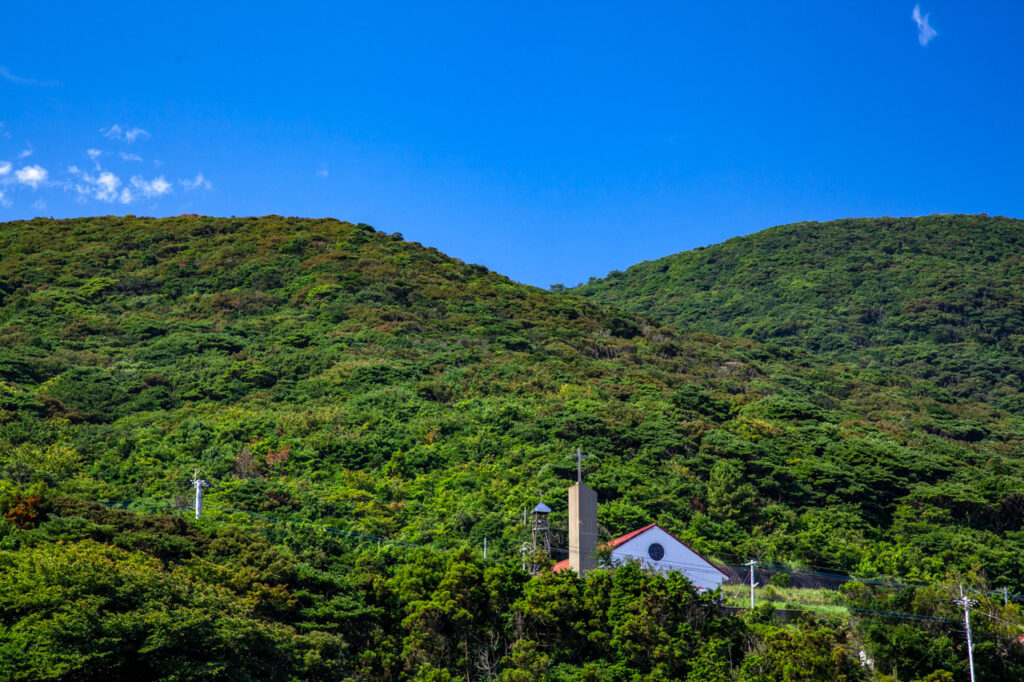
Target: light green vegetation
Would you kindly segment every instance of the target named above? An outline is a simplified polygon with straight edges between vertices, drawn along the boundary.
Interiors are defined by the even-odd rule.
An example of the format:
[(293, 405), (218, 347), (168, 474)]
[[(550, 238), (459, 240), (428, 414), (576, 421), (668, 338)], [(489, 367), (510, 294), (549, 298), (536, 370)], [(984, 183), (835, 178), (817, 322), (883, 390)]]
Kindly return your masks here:
[[(822, 360), (800, 349), (677, 329), (572, 295), (543, 292), (363, 225), (301, 218), (222, 219), (187, 216), (167, 219), (101, 218), (0, 224), (0, 512), (0, 666), (7, 677), (38, 678), (43, 660), (55, 679), (177, 678), (300, 679), (679, 679), (858, 679), (862, 672), (848, 656), (852, 639), (879, 647), (893, 637), (886, 620), (868, 633), (839, 620), (780, 625), (765, 614), (730, 619), (682, 582), (627, 572), (580, 581), (566, 577), (527, 581), (517, 568), (523, 508), (543, 493), (557, 526), (565, 524), (565, 491), (576, 470), (569, 455), (579, 445), (588, 455), (586, 481), (599, 492), (601, 533), (609, 537), (655, 521), (706, 554), (758, 556), (936, 584), (981, 566), (989, 583), (1021, 590), (1024, 426), (1019, 415), (953, 393), (923, 376)], [(264, 523), (242, 515), (213, 514), (197, 527), (171, 516), (124, 514), (85, 503), (102, 498), (188, 501), (194, 468), (211, 482), (210, 503), (298, 522)], [(962, 672), (962, 642), (927, 631), (890, 657), (923, 662), (914, 670)], [(1013, 679), (1021, 669), (1020, 651), (1003, 647), (989, 656), (992, 679)], [(418, 546), (383, 544), (319, 532), (317, 524)], [(478, 558), (483, 538), (488, 537), (490, 564)], [(857, 594), (858, 604), (891, 596)], [(804, 673), (783, 673), (796, 660)]]
[(620, 306), (683, 328), (756, 339), (787, 347), (810, 350), (825, 362), (839, 361), (928, 379), (948, 395), (982, 401), (1024, 415), (1024, 230), (1024, 221), (983, 215), (940, 215), (917, 218), (850, 219), (825, 223), (809, 222), (777, 227), (716, 245), (641, 263), (574, 290), (590, 299)]

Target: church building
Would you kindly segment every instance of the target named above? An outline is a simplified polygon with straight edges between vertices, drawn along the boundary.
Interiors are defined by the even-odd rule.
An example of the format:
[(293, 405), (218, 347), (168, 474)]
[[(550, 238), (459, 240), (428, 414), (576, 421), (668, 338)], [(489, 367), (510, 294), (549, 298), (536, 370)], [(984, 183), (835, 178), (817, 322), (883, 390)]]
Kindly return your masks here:
[[(610, 550), (611, 563), (613, 567), (628, 562), (636, 562), (645, 568), (661, 573), (676, 571), (683, 573), (696, 587), (706, 590), (715, 590), (729, 577), (705, 558), (656, 524), (651, 524), (611, 540), (602, 545), (602, 549)], [(565, 559), (555, 564), (552, 571), (559, 572), (570, 568), (570, 559)]]
[[(697, 589), (716, 590), (729, 576), (694, 550), (656, 524), (656, 522), (602, 544), (602, 548), (611, 550), (611, 568), (627, 562), (638, 562), (643, 566), (659, 573), (677, 571), (688, 577)], [(581, 576), (597, 567), (598, 545), (597, 492), (582, 482), (581, 453), (577, 450), (577, 481), (568, 491), (569, 540), (568, 558), (555, 564), (552, 570), (558, 572), (569, 569)]]

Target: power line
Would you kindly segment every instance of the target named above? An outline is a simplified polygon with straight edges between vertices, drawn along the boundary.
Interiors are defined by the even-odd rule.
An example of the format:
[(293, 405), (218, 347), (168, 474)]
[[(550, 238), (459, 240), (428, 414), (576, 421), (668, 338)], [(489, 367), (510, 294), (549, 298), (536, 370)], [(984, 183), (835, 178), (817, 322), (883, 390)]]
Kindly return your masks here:
[[(408, 542), (306, 521), (298, 521), (276, 515), (232, 508), (217, 502), (204, 501), (206, 506), (227, 514), (239, 514), (262, 520), (321, 529), (334, 536), (386, 544), (442, 551), (450, 549), (427, 544)], [(763, 569), (795, 576), (837, 578), (888, 587), (925, 587), (925, 584), (895, 582), (858, 576), (848, 573), (838, 573), (796, 570), (776, 564), (758, 561), (758, 566)], [(181, 510), (170, 500), (159, 501), (123, 499), (98, 501), (107, 506), (158, 511)], [(652, 566), (670, 566), (686, 573), (713, 576), (721, 575), (718, 569), (701, 564), (668, 560), (663, 559), (655, 564), (640, 558), (642, 563)], [(982, 592), (967, 591), (974, 594), (998, 595), (1016, 599), (1024, 599), (1024, 594), (1009, 593), (1004, 590)], [(570, 549), (552, 546), (552, 552), (568, 554)], [(723, 564), (723, 568), (744, 569), (750, 564), (738, 565)], [(731, 553), (721, 552), (733, 556), (740, 556)], [(831, 589), (826, 586), (818, 589)]]

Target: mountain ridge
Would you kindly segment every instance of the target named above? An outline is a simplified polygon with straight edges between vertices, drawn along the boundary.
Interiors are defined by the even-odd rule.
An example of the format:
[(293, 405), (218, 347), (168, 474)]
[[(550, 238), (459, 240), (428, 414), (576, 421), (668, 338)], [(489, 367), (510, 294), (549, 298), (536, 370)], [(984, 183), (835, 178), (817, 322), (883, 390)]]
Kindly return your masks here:
[(808, 349), (826, 359), (875, 366), (887, 371), (904, 371), (935, 382), (958, 396), (991, 402), (1020, 414), (1024, 407), (1020, 389), (1024, 382), (1024, 259), (1024, 221), (1001, 217), (941, 215), (916, 218), (848, 219), (824, 223), (810, 222), (779, 226), (717, 244), (644, 262), (569, 291), (687, 328)]
[[(613, 680), (656, 668), (679, 679), (701, 663), (759, 680), (763, 642), (799, 636), (793, 647), (825, 680), (859, 665), (828, 653), (855, 636), (844, 624), (805, 621), (795, 631), (770, 625), (772, 607), (750, 615), (749, 625), (721, 615), (712, 596), (696, 594), (679, 575), (661, 583), (639, 571), (529, 580), (521, 570), (524, 510), (543, 494), (556, 528), (566, 523), (565, 491), (577, 474), (570, 452), (584, 448), (586, 482), (599, 493), (599, 527), (604, 539), (655, 522), (707, 556), (747, 557), (927, 584), (922, 608), (912, 593), (847, 592), (851, 605), (951, 618), (943, 586), (958, 574), (974, 585), (1024, 585), (1023, 419), (911, 375), (821, 359), (803, 348), (679, 329), (584, 297), (546, 292), (363, 225), (324, 219), (179, 217), (163, 219), (109, 217), (0, 223), (0, 567), (0, 671), (40, 678), (47, 669), (122, 676), (144, 661), (147, 679), (188, 657), (193, 677), (214, 677), (244, 651), (237, 679), (409, 679), (426, 669), (466, 678), (468, 656), (487, 655), (490, 668), (521, 672), (515, 679), (572, 679), (581, 668)], [(958, 670), (957, 643), (914, 629), (920, 643), (880, 659), (919, 671)], [(684, 622), (689, 612), (714, 649), (636, 656), (652, 625)], [(194, 470), (209, 482), (208, 511), (196, 522), (162, 510), (188, 508)], [(160, 501), (156, 514), (135, 516), (102, 508), (94, 500)], [(860, 640), (883, 648), (893, 631), (865, 615)], [(652, 601), (635, 624), (616, 595)], [(993, 658), (1013, 675), (1016, 653)], [(682, 642), (682, 629), (655, 635)], [(477, 556), (486, 537), (490, 560)], [(69, 635), (66, 622), (86, 624)]]

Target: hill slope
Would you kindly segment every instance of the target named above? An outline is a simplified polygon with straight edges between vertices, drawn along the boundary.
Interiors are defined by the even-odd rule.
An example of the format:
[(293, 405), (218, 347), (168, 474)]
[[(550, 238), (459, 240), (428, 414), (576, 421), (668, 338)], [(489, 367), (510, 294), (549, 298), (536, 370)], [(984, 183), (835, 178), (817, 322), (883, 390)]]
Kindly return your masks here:
[(787, 225), (637, 265), (582, 286), (576, 293), (653, 317), (678, 326), (808, 349), (824, 358), (927, 378), (957, 396), (988, 401), (1024, 415), (1024, 221), (996, 217), (955, 215), (894, 219), (859, 219)]
[[(746, 651), (752, 680), (798, 656), (814, 677), (833, 680), (850, 662), (832, 654), (851, 634), (805, 622), (799, 631), (756, 623), (747, 634), (679, 580), (660, 582), (636, 572), (528, 581), (518, 569), (522, 510), (544, 492), (556, 525), (565, 525), (565, 491), (576, 470), (569, 453), (583, 446), (589, 483), (599, 491), (601, 532), (611, 536), (655, 521), (705, 553), (733, 563), (754, 556), (934, 582), (980, 567), (996, 585), (1024, 586), (1023, 424), (1018, 417), (957, 398), (928, 381), (842, 364), (827, 366), (803, 351), (677, 330), (573, 296), (546, 293), (359, 224), (275, 217), (231, 220), (188, 216), (161, 220), (117, 217), (0, 224), (0, 672), (11, 677), (158, 679), (186, 664), (180, 676), (225, 679), (409, 679), (433, 666), (461, 678), (473, 676), (474, 660), (489, 670), (521, 671), (517, 679), (571, 679), (584, 666), (598, 679), (631, 679), (635, 672), (682, 679), (695, 666), (736, 672)], [(87, 501), (113, 498), (187, 503), (193, 468), (210, 481), (208, 513), (198, 525), (173, 516), (140, 517), (106, 510)], [(924, 633), (914, 648), (879, 654), (879, 660), (911, 671), (960, 670), (959, 640)], [(902, 593), (879, 605), (944, 619), (957, 617), (942, 590), (918, 599)], [(1020, 668), (1009, 649), (990, 660), (1010, 680)], [(891, 631), (868, 623), (866, 636), (883, 648)], [(487, 537), (491, 564), (483, 565), (476, 550)], [(626, 604), (642, 603), (646, 616), (636, 621)], [(871, 594), (855, 594), (862, 608), (874, 609)], [(786, 651), (772, 664), (765, 652)]]
[[(1, 434), (8, 480), (41, 481), (93, 498), (182, 496), (195, 466), (217, 484), (210, 496), (253, 511), (274, 510), (404, 540), (459, 545), (489, 537), (493, 547), (518, 547), (520, 509), (542, 491), (560, 515), (576, 445), (592, 454), (590, 481), (602, 495), (602, 522), (609, 533), (624, 532), (655, 519), (708, 550), (747, 551), (767, 547), (788, 559), (853, 566), (864, 561), (897, 574), (920, 569), (925, 553), (943, 568), (944, 543), (919, 535), (920, 509), (935, 507), (946, 542), (969, 543), (997, 570), (1024, 579), (1024, 566), (1008, 533), (1023, 527), (1015, 506), (1023, 480), (994, 473), (1018, 468), (1021, 423), (979, 404), (962, 403), (930, 383), (842, 365), (823, 370), (810, 358), (707, 335), (686, 335), (567, 296), (548, 294), (364, 226), (327, 220), (179, 218), (161, 220), (108, 218), (10, 223), (1, 228), (0, 376), (5, 382)], [(911, 545), (912, 552), (893, 565), (886, 544)], [(816, 535), (838, 524), (844, 529), (823, 543)]]

